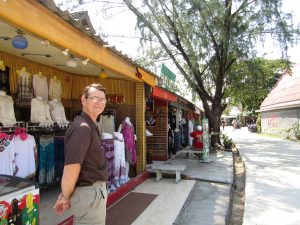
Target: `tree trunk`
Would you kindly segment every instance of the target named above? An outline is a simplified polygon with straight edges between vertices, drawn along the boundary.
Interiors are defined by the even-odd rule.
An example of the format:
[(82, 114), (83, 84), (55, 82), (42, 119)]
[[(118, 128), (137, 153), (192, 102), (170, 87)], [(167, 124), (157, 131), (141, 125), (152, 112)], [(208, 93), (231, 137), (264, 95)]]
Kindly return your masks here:
[(205, 112), (208, 118), (209, 126), (211, 137), (211, 147), (214, 147), (216, 143), (217, 144), (220, 144), (220, 126), (221, 122), (220, 120), (222, 112), (222, 109), (221, 104), (213, 104), (212, 109), (207, 112), (205, 109)]

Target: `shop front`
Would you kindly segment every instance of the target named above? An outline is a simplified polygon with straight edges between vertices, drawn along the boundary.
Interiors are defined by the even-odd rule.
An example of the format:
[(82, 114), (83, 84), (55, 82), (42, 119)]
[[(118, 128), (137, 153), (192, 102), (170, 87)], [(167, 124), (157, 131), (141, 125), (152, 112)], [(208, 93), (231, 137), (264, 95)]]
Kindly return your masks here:
[[(117, 134), (122, 134), (122, 128), (126, 121), (130, 121), (135, 137), (136, 161), (132, 163), (122, 161), (123, 170), (126, 174), (121, 174), (116, 178), (111, 170), (110, 184), (111, 192), (107, 204), (111, 204), (140, 182), (146, 166), (145, 125), (145, 112), (144, 83), (150, 86), (154, 86), (156, 81), (154, 76), (115, 50), (102, 46), (106, 43), (81, 26), (75, 27), (70, 15), (64, 14), (52, 5), (41, 4), (37, 1), (0, 1), (0, 61), (1, 65), (0, 100), (5, 99), (5, 105), (0, 104), (1, 110), (6, 112), (0, 113), (1, 131), (1, 137), (13, 137), (19, 141), (19, 147), (14, 147), (13, 151), (17, 152), (28, 147), (26, 155), (29, 159), (28, 164), (23, 163), (21, 169), (17, 172), (13, 169), (8, 171), (7, 167), (1, 168), (0, 174), (18, 176), (39, 183), (41, 195), (47, 194), (45, 190), (59, 185), (62, 173), (64, 159), (63, 157), (64, 135), (69, 125), (82, 109), (79, 98), (82, 91), (85, 86), (92, 83), (101, 83), (106, 89), (107, 104), (104, 112), (99, 121), (99, 127), (107, 154), (107, 159), (111, 164), (110, 169), (114, 169), (114, 159), (112, 155)], [(126, 185), (127, 190), (120, 190)], [(17, 44), (18, 38), (22, 40)]]

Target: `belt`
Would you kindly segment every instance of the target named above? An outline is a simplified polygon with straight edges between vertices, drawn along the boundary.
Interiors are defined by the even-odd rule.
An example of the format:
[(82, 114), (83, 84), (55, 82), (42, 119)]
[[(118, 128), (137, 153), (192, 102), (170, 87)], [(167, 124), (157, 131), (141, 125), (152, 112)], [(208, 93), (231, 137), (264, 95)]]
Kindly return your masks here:
[(96, 183), (105, 183), (106, 185), (106, 181), (95, 181), (94, 183), (81, 181), (78, 181), (75, 186), (77, 187), (92, 186)]

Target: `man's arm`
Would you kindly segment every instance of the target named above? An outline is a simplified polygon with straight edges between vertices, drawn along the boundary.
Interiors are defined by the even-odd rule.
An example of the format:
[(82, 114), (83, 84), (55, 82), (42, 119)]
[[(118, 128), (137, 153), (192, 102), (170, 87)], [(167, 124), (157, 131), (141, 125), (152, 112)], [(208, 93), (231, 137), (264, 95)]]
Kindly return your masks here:
[(55, 209), (56, 214), (62, 214), (71, 207), (70, 199), (73, 193), (79, 174), (81, 166), (80, 164), (71, 164), (65, 166), (64, 169), (61, 186), (62, 190), (62, 192), (59, 196), (54, 206), (54, 211)]
[(68, 200), (70, 199), (74, 190), (79, 174), (81, 166), (79, 163), (78, 164), (74, 164), (66, 165), (64, 167), (63, 175), (61, 184), (62, 194), (65, 199)]

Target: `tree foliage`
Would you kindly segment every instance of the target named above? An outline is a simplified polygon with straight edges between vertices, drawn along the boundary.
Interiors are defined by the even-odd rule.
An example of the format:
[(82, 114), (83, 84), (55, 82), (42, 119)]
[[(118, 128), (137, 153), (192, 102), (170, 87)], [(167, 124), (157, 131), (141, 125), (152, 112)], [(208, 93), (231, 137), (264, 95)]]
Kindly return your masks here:
[[(266, 35), (270, 35), (281, 49), (283, 58), (287, 57), (288, 43), (293, 43), (298, 38), (299, 30), (293, 26), (291, 14), (281, 12), (282, 0), (144, 0), (140, 1), (134, 0), (122, 0), (126, 5), (137, 17), (137, 27), (143, 36), (141, 40), (151, 54), (142, 61), (147, 65), (151, 65), (151, 62), (161, 59), (170, 59), (187, 82), (190, 88), (199, 96), (202, 101), (206, 116), (208, 117), (210, 129), (217, 132), (220, 130), (220, 116), (226, 107), (225, 100), (228, 87), (234, 93), (232, 86), (236, 76), (234, 72), (240, 63), (250, 61), (256, 57), (255, 45), (265, 40)], [(212, 137), (212, 143), (219, 142), (219, 137)]]
[[(149, 40), (157, 40), (160, 44), (161, 48), (156, 49), (156, 59), (161, 56), (170, 58), (184, 77), (193, 91), (197, 93), (202, 100), (206, 115), (208, 117), (210, 128), (215, 131), (219, 131), (220, 116), (226, 106), (224, 99), (226, 96), (226, 89), (229, 88), (237, 75), (234, 72), (236, 67), (242, 62), (251, 60), (256, 56), (255, 47), (258, 41), (264, 41), (266, 34), (270, 34), (275, 41), (277, 41), (282, 50), (282, 55), (286, 57), (286, 52), (288, 48), (288, 43), (295, 41), (299, 32), (293, 27), (291, 14), (284, 14), (281, 10), (282, 1), (278, 0), (236, 0), (145, 0), (137, 5), (137, 1), (127, 0), (123, 0), (128, 7), (137, 17), (138, 22), (137, 26), (140, 30), (143, 36)], [(215, 141), (219, 141), (217, 137)]]
[(256, 58), (251, 61), (247, 60), (233, 66), (232, 70), (234, 73), (229, 77), (228, 84), (225, 95), (230, 98), (230, 104), (237, 106), (242, 106), (243, 111), (249, 112), (253, 115), (255, 114), (255, 110), (259, 109), (262, 102), (267, 96), (285, 69), (287, 64), (287, 62), (283, 60), (269, 60), (261, 58)]

